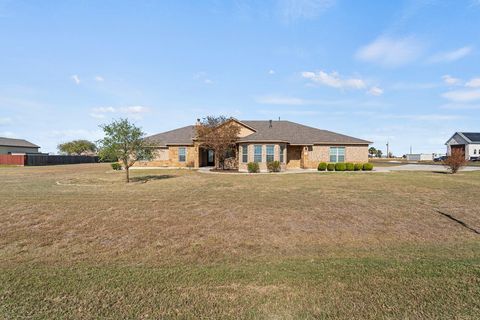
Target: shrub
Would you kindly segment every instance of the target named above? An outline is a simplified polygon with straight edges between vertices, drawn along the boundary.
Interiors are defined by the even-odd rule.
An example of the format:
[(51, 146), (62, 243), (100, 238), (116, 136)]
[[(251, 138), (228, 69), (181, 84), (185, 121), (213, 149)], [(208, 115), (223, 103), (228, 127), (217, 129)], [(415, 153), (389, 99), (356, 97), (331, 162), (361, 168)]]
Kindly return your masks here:
[(111, 162), (111, 166), (113, 170), (120, 170), (122, 169), (122, 165), (120, 163), (116, 162), (112, 163)]
[(267, 168), (269, 172), (280, 172), (281, 170), (281, 166), (279, 161), (272, 161), (267, 163)]
[(251, 173), (258, 173), (260, 171), (259, 164), (255, 162), (250, 162), (247, 164), (248, 172)]
[(363, 170), (366, 171), (371, 171), (373, 168), (373, 164), (371, 163), (367, 163), (363, 164)]
[(461, 150), (457, 150), (453, 149), (450, 156), (446, 158), (443, 162), (444, 165), (449, 167), (450, 170), (452, 174), (455, 174), (462, 166), (466, 165), (467, 162), (465, 158), (465, 154)]
[(346, 166), (345, 163), (336, 163), (335, 166), (335, 171), (344, 171), (346, 170)]
[(363, 164), (361, 163), (355, 163), (354, 166), (354, 171), (359, 171), (363, 169)]
[(346, 171), (354, 171), (354, 164), (352, 163), (347, 163), (345, 164), (346, 168)]
[(335, 169), (335, 164), (333, 163), (328, 163), (327, 166), (327, 170), (330, 171), (334, 171)]
[(327, 168), (327, 163), (323, 162), (319, 163), (317, 170), (318, 168), (318, 171), (325, 171)]

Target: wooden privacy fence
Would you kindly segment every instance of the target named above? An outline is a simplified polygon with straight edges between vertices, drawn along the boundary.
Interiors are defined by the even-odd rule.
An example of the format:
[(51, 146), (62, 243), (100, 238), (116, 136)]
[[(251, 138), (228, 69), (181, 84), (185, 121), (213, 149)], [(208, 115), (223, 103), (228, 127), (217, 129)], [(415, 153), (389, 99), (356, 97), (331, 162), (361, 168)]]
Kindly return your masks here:
[(0, 165), (15, 165), (22, 166), (25, 164), (25, 160), (26, 156), (24, 155), (0, 155)]
[(98, 157), (96, 156), (59, 155), (34, 155), (30, 154), (26, 156), (25, 165), (30, 166), (58, 165), (63, 164), (69, 164), (90, 163), (94, 163), (98, 162)]

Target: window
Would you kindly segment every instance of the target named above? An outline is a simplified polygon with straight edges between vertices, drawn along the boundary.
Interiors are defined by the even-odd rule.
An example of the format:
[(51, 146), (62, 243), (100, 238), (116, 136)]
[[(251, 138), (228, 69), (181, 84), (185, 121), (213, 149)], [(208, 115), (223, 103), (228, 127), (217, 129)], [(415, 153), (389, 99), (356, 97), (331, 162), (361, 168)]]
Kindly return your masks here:
[(243, 163), (247, 163), (248, 161), (248, 145), (242, 145), (242, 161)]
[(186, 148), (184, 147), (179, 147), (178, 150), (178, 161), (181, 162), (185, 162), (186, 160)]
[(477, 149), (474, 149), (474, 153), (476, 156), (477, 152)]
[(330, 162), (344, 162), (345, 160), (345, 147), (330, 147)]
[(274, 145), (267, 145), (266, 148), (266, 162), (270, 162), (274, 161)]
[(262, 145), (254, 145), (254, 162), (262, 162)]
[(285, 147), (284, 145), (280, 145), (280, 163), (284, 163), (284, 157)]

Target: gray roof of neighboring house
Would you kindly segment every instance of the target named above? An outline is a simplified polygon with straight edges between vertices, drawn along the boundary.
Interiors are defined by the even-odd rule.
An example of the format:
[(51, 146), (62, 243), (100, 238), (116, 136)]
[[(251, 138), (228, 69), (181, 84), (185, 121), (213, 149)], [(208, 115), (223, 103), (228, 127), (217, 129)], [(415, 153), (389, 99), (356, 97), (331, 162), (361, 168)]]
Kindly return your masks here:
[(36, 148), (40, 148), (39, 146), (32, 143), (26, 140), (22, 139), (14, 139), (10, 138), (0, 137), (0, 146), (19, 147)]
[(474, 133), (476, 132), (459, 132), (468, 139), (472, 143), (480, 143), (480, 132)]
[[(332, 144), (369, 144), (372, 142), (340, 134), (315, 128), (288, 121), (272, 121), (272, 125), (270, 128), (270, 121), (266, 120), (250, 121), (238, 121), (257, 131), (245, 137), (239, 139), (240, 142), (267, 142), (271, 141), (280, 142), (284, 142), (292, 144), (307, 145), (327, 143)], [(146, 137), (146, 141), (156, 146), (177, 145), (192, 145), (195, 134), (195, 126), (192, 125)]]

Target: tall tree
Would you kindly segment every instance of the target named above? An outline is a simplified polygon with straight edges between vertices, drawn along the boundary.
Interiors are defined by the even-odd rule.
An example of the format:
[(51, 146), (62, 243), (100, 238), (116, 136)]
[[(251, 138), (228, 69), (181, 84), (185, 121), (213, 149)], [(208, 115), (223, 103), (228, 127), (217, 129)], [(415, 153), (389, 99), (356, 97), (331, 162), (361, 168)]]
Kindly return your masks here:
[(103, 130), (105, 134), (105, 138), (99, 141), (100, 146), (100, 150), (99, 154), (101, 159), (109, 159), (116, 158), (120, 162), (121, 162), (126, 172), (126, 182), (130, 182), (129, 173), (129, 168), (138, 160), (151, 160), (153, 156), (152, 150), (143, 139), (145, 135), (141, 128), (137, 127), (126, 119), (120, 119), (109, 124), (100, 126)]
[(72, 141), (60, 144), (57, 147), (60, 152), (64, 154), (72, 155), (91, 154), (96, 152), (97, 148), (97, 146), (93, 142), (86, 140), (74, 140)]
[(380, 149), (377, 149), (376, 152), (376, 156), (379, 158), (381, 158), (383, 153)]
[(368, 150), (368, 151), (371, 156), (375, 156), (377, 152), (377, 149), (374, 147), (370, 147)]
[(236, 144), (241, 127), (229, 118), (222, 116), (208, 116), (196, 125), (196, 136), (202, 146), (211, 149), (215, 152), (215, 168), (217, 169), (224, 168), (224, 163), (227, 156), (232, 150), (235, 150)]

